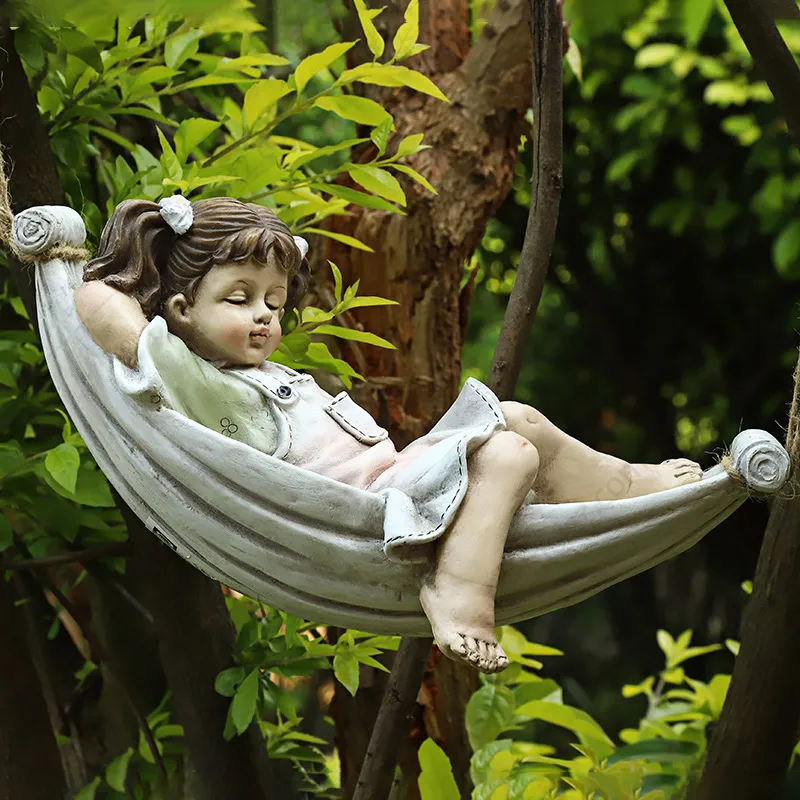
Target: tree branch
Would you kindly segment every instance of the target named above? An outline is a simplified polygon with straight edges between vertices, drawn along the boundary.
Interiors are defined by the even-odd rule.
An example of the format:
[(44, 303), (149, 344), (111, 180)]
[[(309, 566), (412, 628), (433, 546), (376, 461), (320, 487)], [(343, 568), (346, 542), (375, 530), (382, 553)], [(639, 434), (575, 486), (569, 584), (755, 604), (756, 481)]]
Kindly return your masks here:
[(800, 149), (800, 72), (794, 58), (776, 27), (774, 12), (760, 0), (724, 0), (736, 26), (756, 65), (766, 81), (786, 121), (790, 136), (796, 146)]
[[(524, 343), (531, 329), (540, 298), (554, 241), (562, 183), (562, 21), (559, 4), (554, 0), (528, 0), (531, 11), (531, 34), (533, 54), (533, 99), (535, 134), (532, 202), (516, 281), (503, 322), (489, 385), (502, 398), (512, 396), (519, 374)], [(391, 791), (398, 740), (415, 701), (433, 640), (403, 638), (370, 741), (353, 800), (382, 800)]]
[(505, 314), (490, 374), (489, 385), (501, 399), (511, 399), (521, 368), (524, 348), (535, 317), (543, 289), (554, 241), (563, 182), (562, 171), (562, 25), (560, 10), (554, 1), (529, 0), (531, 4), (531, 33), (533, 44), (534, 169), (532, 179), (532, 197), (523, 247), (514, 285)]
[(81, 563), (109, 557), (128, 555), (131, 551), (130, 545), (126, 542), (114, 542), (108, 544), (35, 559), (22, 559), (14, 561), (0, 562), (0, 567), (4, 571), (34, 570), (73, 563)]

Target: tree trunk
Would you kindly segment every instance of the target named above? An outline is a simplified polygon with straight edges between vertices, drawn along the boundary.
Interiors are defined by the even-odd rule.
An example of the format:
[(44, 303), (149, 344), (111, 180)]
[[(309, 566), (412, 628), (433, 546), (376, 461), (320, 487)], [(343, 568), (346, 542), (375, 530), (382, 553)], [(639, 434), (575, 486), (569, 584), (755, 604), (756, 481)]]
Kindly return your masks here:
[[(726, 701), (710, 744), (703, 775), (690, 796), (695, 800), (755, 800), (778, 796), (797, 739), (800, 716), (800, 687), (797, 680), (797, 665), (800, 654), (800, 596), (796, 587), (800, 558), (800, 500), (795, 473), (791, 489), (773, 505), (757, 565), (753, 594), (743, 616), (741, 643)], [(797, 16), (786, 11), (787, 3), (767, 5), (756, 0), (726, 0), (727, 7), (757, 66), (772, 91), (795, 145), (800, 149), (800, 114), (796, 99), (800, 90), (800, 70), (775, 26), (775, 16)], [(800, 361), (797, 370), (786, 445), (796, 471), (800, 462), (800, 408)]]
[[(467, 303), (460, 290), (465, 261), (476, 249), (486, 225), (510, 189), (531, 96), (531, 68), (527, 1), (499, 0), (480, 38), (469, 48), (468, 3), (463, 0), (429, 0), (420, 4), (420, 40), (433, 46), (408, 64), (431, 77), (452, 102), (448, 103), (402, 90), (368, 87), (370, 96), (396, 115), (396, 141), (413, 132), (425, 132), (425, 143), (433, 147), (408, 159), (408, 163), (430, 181), (439, 193), (434, 196), (410, 180), (402, 181), (407, 197), (406, 217), (373, 210), (357, 210), (354, 216), (332, 219), (330, 229), (359, 238), (376, 252), (355, 251), (326, 240), (325, 257), (340, 265), (347, 281), (361, 280), (360, 293), (387, 297), (400, 302), (397, 306), (358, 310), (358, 322), (396, 345), (397, 351), (361, 348), (353, 361), (369, 383), (353, 393), (389, 429), (398, 448), (426, 433), (455, 400), (461, 377), (461, 349)], [(470, 797), (469, 762), (471, 753), (464, 728), (464, 705), (478, 684), (475, 670), (436, 657), (424, 679), (414, 724), (414, 745), (429, 735), (445, 746), (463, 797)], [(340, 722), (360, 720), (364, 728), (336, 726), (343, 754), (345, 797), (352, 794), (377, 709), (377, 700), (364, 707), (361, 692), (352, 699), (338, 687), (335, 700)], [(407, 2), (394, 0), (375, 22), (390, 44)], [(416, 758), (400, 757), (402, 769), (412, 771), (410, 784), (415, 787)], [(344, 32), (347, 39), (361, 38), (357, 28)], [(371, 58), (354, 48), (354, 62)], [(385, 686), (382, 675), (374, 680)]]
[(14, 604), (14, 598), (8, 584), (0, 578), (0, 800), (58, 800), (64, 796), (66, 788), (59, 754), (38, 680), (36, 670), (22, 632), (21, 611)]
[[(754, 580), (754, 591), (743, 616), (740, 652), (723, 712), (714, 732), (702, 778), (691, 796), (693, 800), (756, 800), (779, 797), (792, 751), (797, 741), (797, 726), (800, 709), (800, 682), (797, 678), (797, 665), (800, 661), (800, 594), (795, 590), (800, 567), (800, 497), (776, 499), (768, 524)], [(794, 451), (795, 466), (798, 453)]]
[[(254, 726), (243, 736), (226, 743), (222, 737), (228, 702), (214, 691), (214, 678), (219, 671), (231, 665), (233, 653), (233, 631), (219, 586), (203, 576), (159, 544), (129, 510), (120, 503), (134, 547), (134, 558), (140, 558), (141, 584), (133, 589), (144, 598), (155, 621), (163, 667), (172, 688), (177, 718), (184, 726), (190, 757), (197, 779), (196, 797), (212, 800), (225, 796), (282, 798), (291, 796), (288, 780), (275, 784), (260, 731)], [(0, 119), (4, 120), (0, 131), (7, 158), (14, 168), (9, 170), (11, 191), (16, 208), (63, 202), (63, 193), (44, 127), (15, 47), (7, 19), (0, 18)], [(30, 274), (12, 265), (12, 274), (31, 317), (35, 320), (35, 301)], [(124, 620), (117, 620), (116, 625), (126, 628)], [(124, 660), (124, 652), (112, 655)], [(0, 729), (7, 724), (0, 716)], [(151, 709), (139, 709), (145, 714)]]

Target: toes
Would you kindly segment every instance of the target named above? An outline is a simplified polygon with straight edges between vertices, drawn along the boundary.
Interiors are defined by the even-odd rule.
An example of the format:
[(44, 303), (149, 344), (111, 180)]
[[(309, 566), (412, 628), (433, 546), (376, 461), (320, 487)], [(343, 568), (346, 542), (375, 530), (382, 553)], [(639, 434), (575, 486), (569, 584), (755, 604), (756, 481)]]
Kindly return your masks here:
[(480, 654), (478, 642), (475, 638), (468, 636), (464, 637), (466, 647), (466, 651), (465, 655), (469, 662), (476, 666), (480, 661)]

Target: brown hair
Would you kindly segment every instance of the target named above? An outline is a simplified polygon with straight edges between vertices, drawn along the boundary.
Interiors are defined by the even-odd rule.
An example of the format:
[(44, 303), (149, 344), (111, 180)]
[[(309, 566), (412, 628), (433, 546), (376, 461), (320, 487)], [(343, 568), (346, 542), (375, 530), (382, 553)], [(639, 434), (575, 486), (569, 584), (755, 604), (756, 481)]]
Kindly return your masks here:
[(232, 262), (252, 260), (265, 266), (271, 252), (275, 253), (278, 262), (288, 274), (288, 295), (286, 310), (293, 308), (307, 290), (310, 272), (308, 261), (302, 258), (288, 227), (269, 208), (222, 197), (197, 201), (192, 204), (194, 219), (189, 231), (180, 235), (175, 233), (161, 216), (159, 204), (143, 200), (124, 201), (117, 207), (103, 230), (97, 255), (84, 268), (84, 281), (99, 280), (136, 298), (148, 319), (160, 312), (167, 299), (181, 292), (192, 304), (200, 280), (213, 267)]

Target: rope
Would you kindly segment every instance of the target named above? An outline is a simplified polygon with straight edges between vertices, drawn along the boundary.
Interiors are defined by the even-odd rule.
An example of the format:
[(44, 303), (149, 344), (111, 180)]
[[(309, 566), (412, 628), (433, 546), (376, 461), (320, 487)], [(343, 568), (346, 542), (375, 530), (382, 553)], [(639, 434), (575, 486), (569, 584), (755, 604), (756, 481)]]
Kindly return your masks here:
[(5, 163), (2, 148), (0, 148), (0, 241), (13, 249), (12, 228), (13, 215), (11, 209), (8, 185), (4, 167)]
[(0, 145), (0, 242), (8, 248), (19, 262), (29, 265), (55, 260), (75, 261), (88, 260), (89, 254), (85, 248), (62, 244), (57, 244), (40, 253), (30, 254), (21, 252), (15, 242), (13, 234), (13, 223), (14, 217), (11, 206), (11, 202), (7, 177), (5, 171), (5, 161), (2, 148)]
[(800, 414), (800, 354), (799, 352), (798, 363), (793, 374), (794, 382), (794, 387), (792, 400), (790, 408), (788, 426), (786, 440), (786, 448), (793, 460), (800, 455), (797, 451), (798, 445), (798, 427), (800, 424), (798, 417)]

